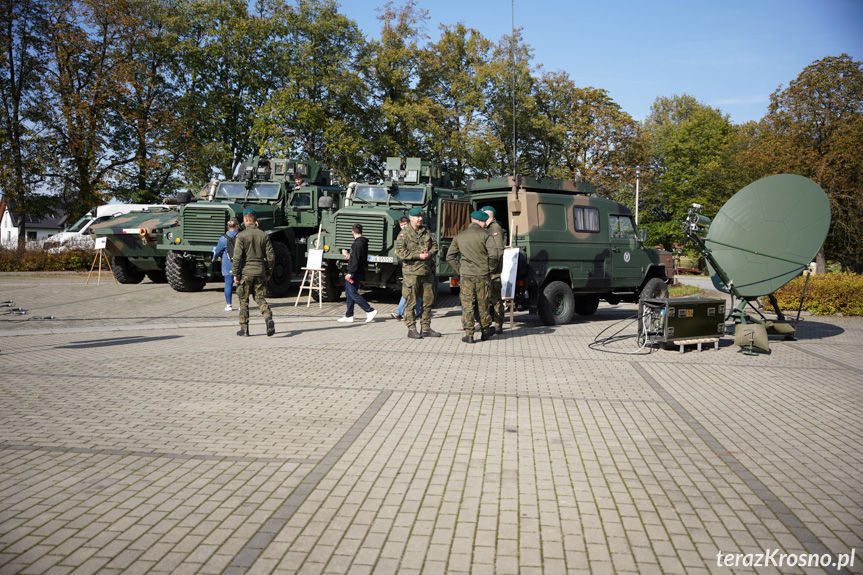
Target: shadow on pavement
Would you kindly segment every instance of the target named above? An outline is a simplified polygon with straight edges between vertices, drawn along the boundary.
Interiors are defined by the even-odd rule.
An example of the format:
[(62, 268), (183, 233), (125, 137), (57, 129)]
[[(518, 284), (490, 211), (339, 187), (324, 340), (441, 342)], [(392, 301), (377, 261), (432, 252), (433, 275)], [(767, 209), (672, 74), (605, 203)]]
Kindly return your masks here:
[(57, 349), (82, 349), (104, 347), (143, 343), (157, 341), (162, 341), (181, 338), (183, 336), (175, 335), (170, 336), (152, 337), (134, 336), (117, 338), (94, 340), (90, 340), (72, 343), (67, 345), (57, 346)]

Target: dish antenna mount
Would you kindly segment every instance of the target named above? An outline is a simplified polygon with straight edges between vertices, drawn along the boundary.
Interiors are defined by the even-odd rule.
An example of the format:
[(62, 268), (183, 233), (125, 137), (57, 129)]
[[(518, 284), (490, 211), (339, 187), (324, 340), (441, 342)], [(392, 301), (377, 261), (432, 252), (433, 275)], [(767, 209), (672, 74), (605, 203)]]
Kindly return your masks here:
[[(794, 339), (796, 324), (793, 328), (779, 309), (774, 292), (799, 275), (812, 261), (824, 242), (830, 225), (831, 213), (828, 198), (816, 183), (802, 176), (783, 174), (767, 177), (747, 185), (733, 196), (721, 209), (712, 221), (701, 213), (701, 206), (694, 203), (684, 224), (684, 234), (701, 252), (707, 262), (714, 286), (740, 300), (729, 315), (736, 323), (736, 344), (769, 351), (767, 332), (784, 335), (788, 339)], [(767, 320), (751, 302), (766, 295), (777, 312), (777, 321)], [(748, 304), (756, 311), (759, 317), (748, 316), (745, 309)]]

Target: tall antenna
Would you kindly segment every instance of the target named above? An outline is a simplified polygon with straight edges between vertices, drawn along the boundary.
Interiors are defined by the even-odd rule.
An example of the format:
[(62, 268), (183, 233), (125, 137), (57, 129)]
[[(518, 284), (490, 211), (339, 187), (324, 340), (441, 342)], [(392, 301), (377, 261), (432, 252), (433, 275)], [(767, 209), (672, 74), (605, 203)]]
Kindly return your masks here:
[(512, 73), (512, 112), (513, 132), (512, 136), (513, 140), (512, 149), (512, 163), (513, 177), (517, 177), (517, 171), (516, 134), (516, 91), (517, 85), (516, 76), (515, 45), (514, 3), (514, 0), (511, 1), (511, 18), (512, 22), (511, 43)]

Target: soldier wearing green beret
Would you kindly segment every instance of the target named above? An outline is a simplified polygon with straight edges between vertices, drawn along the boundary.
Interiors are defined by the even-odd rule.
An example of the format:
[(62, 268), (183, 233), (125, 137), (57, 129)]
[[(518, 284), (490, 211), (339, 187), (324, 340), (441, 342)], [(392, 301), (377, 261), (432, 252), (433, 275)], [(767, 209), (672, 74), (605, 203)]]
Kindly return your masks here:
[(266, 300), (266, 286), (275, 267), (275, 254), (268, 235), (257, 227), (257, 213), (250, 208), (243, 212), (245, 229), (236, 236), (232, 273), (234, 277), (234, 283), (237, 287), (237, 293), (240, 304), (239, 320), (241, 329), (237, 332), (237, 336), (249, 336), (249, 298), (251, 294), (266, 320), (267, 336), (272, 336), (275, 332), (272, 312)]
[[(402, 261), (402, 294), (406, 299), (405, 322), (408, 328), (408, 338), (419, 339), (425, 337), (440, 337), (440, 333), (430, 328), (431, 310), (435, 299), (434, 286), (435, 260), (438, 249), (437, 243), (430, 230), (422, 224), (422, 209), (417, 206), (408, 211), (409, 223), (398, 235), (395, 246), (397, 255)], [(421, 329), (416, 329), (416, 316), (414, 307), (418, 298), (422, 300)]]
[(493, 238), (484, 228), (484, 223), (489, 219), (484, 211), (474, 211), (471, 215), (471, 225), (454, 237), (447, 253), (446, 260), (460, 276), (459, 280), (463, 327), (466, 334), (461, 341), (472, 344), (475, 326), (474, 305), (478, 306), (478, 311), (482, 334), (480, 339), (486, 342), (494, 333), (491, 327), (492, 320), (490, 311), (489, 290), (489, 274), (495, 269), (499, 256), (498, 249)]
[(504, 305), (501, 295), (502, 291), (501, 278), (504, 250), (507, 243), (506, 232), (496, 219), (496, 212), (494, 208), (490, 206), (482, 207), (480, 211), (485, 212), (489, 217), (488, 221), (485, 227), (490, 236), (492, 237), (499, 252), (499, 258), (495, 266), (490, 275), (489, 285), (490, 301), (493, 327), (497, 333), (502, 333), (502, 327), (505, 315), (504, 310)]

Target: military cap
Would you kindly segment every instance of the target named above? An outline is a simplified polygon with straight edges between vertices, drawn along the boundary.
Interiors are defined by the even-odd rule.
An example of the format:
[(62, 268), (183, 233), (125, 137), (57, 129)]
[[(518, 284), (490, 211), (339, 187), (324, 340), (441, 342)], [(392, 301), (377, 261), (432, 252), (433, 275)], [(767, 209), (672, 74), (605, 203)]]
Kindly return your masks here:
[(485, 212), (491, 212), (496, 215), (496, 209), (490, 206), (485, 206), (480, 209), (480, 211)]
[(474, 219), (481, 221), (487, 221), (490, 217), (483, 211), (478, 210), (471, 213), (471, 218)]
[(411, 216), (420, 216), (422, 213), (422, 208), (418, 206), (414, 206), (416, 207), (411, 208), (408, 213)]
[(257, 211), (251, 208), (246, 208), (243, 213), (244, 215), (249, 214), (253, 214), (257, 215)]

